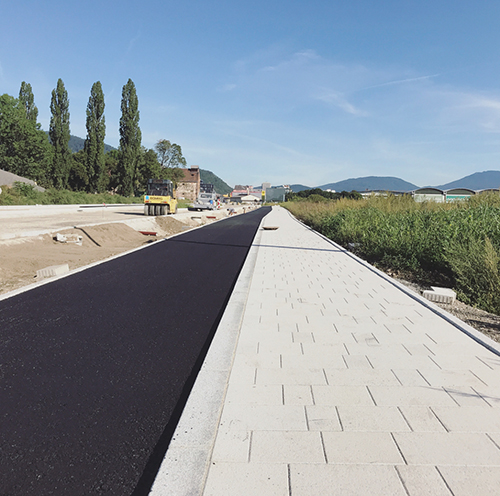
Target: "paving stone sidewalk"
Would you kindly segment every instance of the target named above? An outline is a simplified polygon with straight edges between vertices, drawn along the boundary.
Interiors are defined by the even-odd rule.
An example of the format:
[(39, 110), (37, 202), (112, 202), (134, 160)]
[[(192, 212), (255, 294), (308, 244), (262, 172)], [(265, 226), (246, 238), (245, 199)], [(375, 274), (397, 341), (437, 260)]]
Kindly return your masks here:
[[(280, 228), (261, 232), (256, 261), (204, 491), (204, 496), (245, 495), (271, 496), (376, 495), (468, 495), (500, 494), (500, 356), (476, 341), (430, 308), (411, 297), (386, 277), (296, 221), (285, 209), (275, 207), (262, 223)], [(485, 342), (500, 353), (498, 345), (484, 337)]]

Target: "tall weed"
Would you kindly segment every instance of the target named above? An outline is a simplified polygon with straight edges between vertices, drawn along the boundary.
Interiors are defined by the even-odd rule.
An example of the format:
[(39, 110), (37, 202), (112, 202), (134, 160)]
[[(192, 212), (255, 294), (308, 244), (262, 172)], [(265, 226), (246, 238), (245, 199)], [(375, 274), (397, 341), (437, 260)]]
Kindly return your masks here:
[(500, 288), (498, 255), (500, 251), (500, 195), (494, 192), (476, 195), (465, 201), (443, 204), (431, 202), (417, 203), (409, 196), (374, 196), (364, 200), (352, 200), (346, 199), (321, 203), (293, 202), (284, 204), (293, 214), (318, 231), (345, 247), (349, 247), (362, 257), (379, 266), (405, 272), (420, 280), (434, 279), (451, 281), (463, 301), (500, 314)]

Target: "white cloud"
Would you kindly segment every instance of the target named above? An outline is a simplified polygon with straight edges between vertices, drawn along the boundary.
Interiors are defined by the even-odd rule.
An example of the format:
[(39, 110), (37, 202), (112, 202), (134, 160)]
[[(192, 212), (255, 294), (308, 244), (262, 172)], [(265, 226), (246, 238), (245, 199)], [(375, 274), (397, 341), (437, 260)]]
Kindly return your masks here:
[(367, 112), (357, 108), (346, 99), (344, 95), (331, 91), (324, 91), (326, 92), (315, 97), (319, 100), (327, 103), (339, 108), (344, 111), (352, 115), (361, 116), (365, 116), (369, 115)]
[(229, 84), (225, 84), (217, 89), (220, 91), (223, 92), (228, 92), (232, 91), (237, 88), (237, 85), (233, 83), (227, 83)]

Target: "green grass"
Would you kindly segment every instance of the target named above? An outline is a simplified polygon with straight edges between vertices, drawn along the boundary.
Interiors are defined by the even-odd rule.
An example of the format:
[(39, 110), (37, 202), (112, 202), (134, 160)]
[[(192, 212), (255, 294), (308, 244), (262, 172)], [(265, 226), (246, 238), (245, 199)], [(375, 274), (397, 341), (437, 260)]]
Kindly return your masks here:
[(178, 208), (187, 208), (191, 206), (192, 206), (193, 202), (189, 200), (178, 200)]
[(373, 197), (366, 200), (344, 200), (315, 203), (310, 202), (288, 203), (284, 204), (293, 214), (318, 231), (345, 247), (355, 246), (354, 251), (363, 258), (385, 270), (389, 269), (423, 283), (445, 284), (453, 286), (461, 300), (491, 312), (500, 314), (500, 194), (493, 192), (473, 196), (469, 200), (446, 204), (429, 202), (416, 204), (411, 197)]
[(49, 189), (44, 192), (36, 191), (32, 185), (18, 182), (11, 188), (5, 186), (1, 186), (2, 192), (0, 195), (0, 205), (33, 205), (37, 204), (42, 205), (81, 204), (95, 204), (104, 203), (108, 204), (119, 203), (143, 203), (143, 197), (125, 197), (118, 195), (113, 195), (108, 193), (94, 194), (64, 190)]

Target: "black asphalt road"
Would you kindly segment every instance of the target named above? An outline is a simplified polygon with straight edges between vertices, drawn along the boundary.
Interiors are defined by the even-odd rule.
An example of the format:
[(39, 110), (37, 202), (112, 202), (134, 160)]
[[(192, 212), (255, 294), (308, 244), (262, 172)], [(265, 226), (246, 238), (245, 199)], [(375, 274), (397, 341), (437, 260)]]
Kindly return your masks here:
[(270, 208), (261, 208), (150, 246), (0, 302), (0, 495), (142, 495), (148, 493), (195, 379), (261, 220)]

